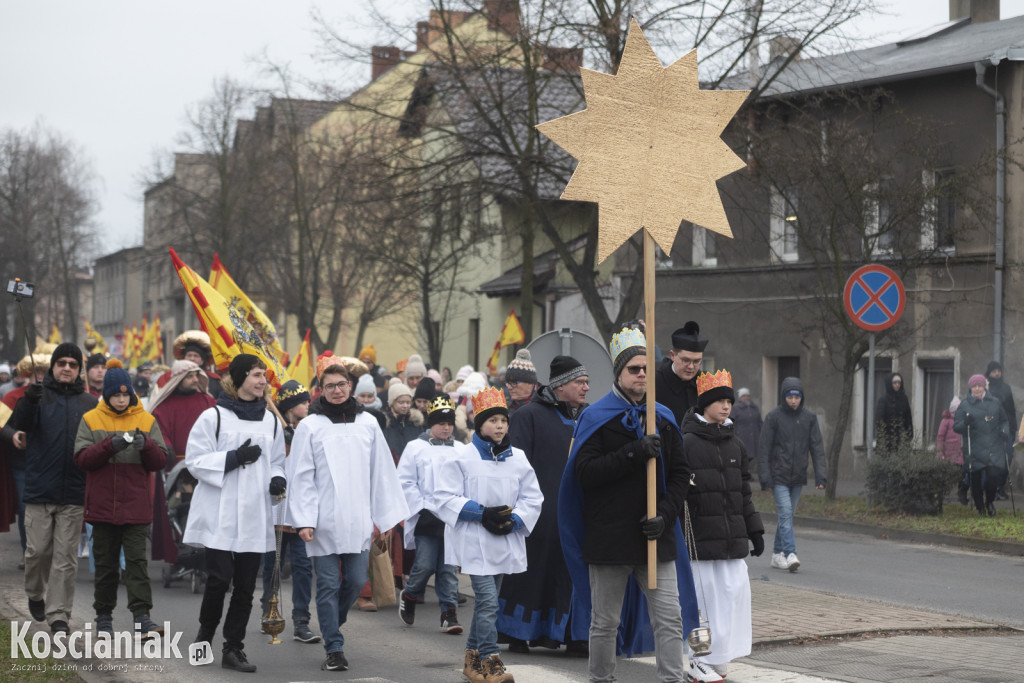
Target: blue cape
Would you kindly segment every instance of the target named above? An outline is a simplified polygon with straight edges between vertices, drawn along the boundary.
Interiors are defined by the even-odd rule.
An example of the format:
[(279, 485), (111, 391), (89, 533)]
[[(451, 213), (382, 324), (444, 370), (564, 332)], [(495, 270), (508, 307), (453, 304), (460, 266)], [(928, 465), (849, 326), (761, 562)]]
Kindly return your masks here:
[[(583, 411), (576, 427), (571, 445), (569, 458), (561, 480), (558, 504), (561, 544), (573, 587), (571, 615), (571, 640), (588, 640), (591, 617), (591, 600), (588, 565), (583, 561), (582, 544), (584, 535), (583, 490), (575, 474), (575, 458), (580, 448), (598, 429), (611, 420), (621, 416), (623, 425), (635, 432), (639, 438), (643, 438), (645, 406), (634, 406), (613, 391)], [(655, 642), (645, 596), (632, 574), (627, 583), (617, 640), (617, 653), (629, 656), (655, 650)], [(676, 567), (680, 606), (685, 635), (698, 626), (698, 609), (689, 556), (678, 518), (674, 524), (677, 552)], [(678, 431), (672, 412), (665, 405), (655, 404), (657, 415)], [(665, 486), (663, 473), (658, 489), (664, 491)]]

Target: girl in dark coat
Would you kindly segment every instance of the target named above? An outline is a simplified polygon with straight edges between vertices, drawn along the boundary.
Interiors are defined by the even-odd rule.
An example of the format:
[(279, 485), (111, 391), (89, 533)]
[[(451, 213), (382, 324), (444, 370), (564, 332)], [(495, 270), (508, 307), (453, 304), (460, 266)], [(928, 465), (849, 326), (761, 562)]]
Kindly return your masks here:
[(736, 435), (730, 415), (734, 398), (730, 374), (723, 369), (714, 374), (704, 373), (697, 378), (698, 402), (684, 417), (682, 427), (684, 438), (684, 463), (694, 477), (686, 499), (695, 541), (693, 571), (702, 614), (708, 618), (712, 633), (713, 653), (701, 659), (701, 664), (691, 664), (691, 671), (703, 664), (700, 680), (721, 680), (708, 670), (708, 665), (723, 677), (728, 661), (750, 654), (752, 637), (750, 588), (747, 567), (743, 559), (748, 553), (748, 542), (753, 545), (750, 555), (759, 556), (764, 551), (763, 524), (752, 503), (748, 459), (745, 446)]
[(883, 454), (894, 454), (899, 452), (901, 448), (910, 444), (913, 438), (913, 429), (911, 408), (903, 384), (902, 376), (898, 373), (893, 373), (889, 378), (884, 396), (879, 397), (876, 405), (875, 420), (875, 435), (878, 447)]

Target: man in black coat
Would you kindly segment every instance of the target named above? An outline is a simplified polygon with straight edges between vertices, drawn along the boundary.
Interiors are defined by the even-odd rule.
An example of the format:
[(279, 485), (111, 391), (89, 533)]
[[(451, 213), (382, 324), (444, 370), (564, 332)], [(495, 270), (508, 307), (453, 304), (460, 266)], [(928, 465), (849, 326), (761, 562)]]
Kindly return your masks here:
[[(1003, 367), (998, 361), (994, 360), (987, 365), (986, 377), (988, 381), (988, 392), (1000, 401), (1009, 422), (1011, 434), (1016, 429), (1018, 425), (1014, 399), (1010, 385), (1003, 380)], [(1007, 473), (1014, 454), (1012, 439), (1006, 444), (1006, 461)], [(1005, 481), (997, 487), (996, 497), (1001, 500), (1006, 500), (1008, 497), (1005, 491)]]
[(559, 355), (551, 361), (548, 385), (538, 387), (529, 402), (511, 416), (509, 433), (512, 445), (522, 449), (537, 475), (544, 499), (540, 517), (526, 541), (527, 572), (507, 575), (502, 583), (500, 594), (501, 606), (497, 623), (499, 635), (510, 643), (509, 652), (527, 653), (530, 645), (556, 648), (565, 642), (570, 653), (587, 656), (587, 641), (575, 641), (566, 636), (570, 607), (572, 586), (559, 541), (557, 508), (559, 487), (568, 457), (573, 432), (589, 391), (588, 371), (576, 358)]
[(18, 402), (9, 421), (13, 444), (26, 453), (25, 517), (27, 537), (25, 583), (30, 613), (36, 621), (46, 620), (54, 633), (61, 631), (68, 633), (78, 567), (77, 552), (84, 512), (85, 473), (73, 461), (75, 439), (82, 416), (97, 405), (97, 399), (86, 391), (82, 377), (83, 353), (74, 343), (61, 343), (53, 353), (49, 371), (41, 384), (32, 384)]
[(657, 370), (656, 378), (656, 401), (669, 408), (675, 416), (676, 424), (681, 425), (684, 417), (690, 408), (697, 405), (697, 395), (696, 378), (702, 363), (704, 350), (709, 341), (701, 337), (699, 325), (693, 321), (689, 321), (681, 328), (672, 333), (672, 347), (667, 358), (663, 359)]

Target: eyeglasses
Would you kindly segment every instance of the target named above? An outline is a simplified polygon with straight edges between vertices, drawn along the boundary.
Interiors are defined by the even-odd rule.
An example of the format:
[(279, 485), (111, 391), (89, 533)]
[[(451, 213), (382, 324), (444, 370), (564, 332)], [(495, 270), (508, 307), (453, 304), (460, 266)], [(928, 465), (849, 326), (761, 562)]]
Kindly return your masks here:
[(589, 386), (590, 382), (586, 379), (576, 379), (578, 380), (573, 380), (571, 383), (581, 387), (585, 386)]
[(74, 361), (58, 360), (55, 363), (56, 366), (61, 368), (65, 367), (73, 369), (77, 369), (79, 366), (78, 362)]
[(327, 384), (323, 386), (323, 390), (325, 393), (343, 389), (344, 388), (349, 386), (350, 382), (346, 381), (342, 381), (337, 383)]
[(688, 359), (676, 356), (676, 359), (681, 366), (688, 367), (699, 367), (702, 363), (702, 359)]
[(646, 364), (641, 366), (626, 366), (626, 370), (630, 373), (628, 374), (637, 375), (641, 373), (641, 372), (646, 373), (647, 368)]

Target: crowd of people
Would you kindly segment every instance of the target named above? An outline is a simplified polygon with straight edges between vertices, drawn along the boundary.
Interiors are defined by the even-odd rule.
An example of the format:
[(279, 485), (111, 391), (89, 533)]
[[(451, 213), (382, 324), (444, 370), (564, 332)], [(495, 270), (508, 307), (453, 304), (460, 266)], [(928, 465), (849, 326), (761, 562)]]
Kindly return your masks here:
[[(274, 392), (259, 356), (236, 354), (222, 377), (213, 366), (209, 337), (191, 330), (174, 340), (172, 367), (139, 367), (134, 377), (119, 363), (69, 343), (38, 348), (14, 368), (0, 365), (3, 525), (17, 519), (29, 612), (55, 631), (69, 632), (83, 526), (88, 525), (94, 569), (95, 632), (112, 636), (118, 583), (124, 581), (137, 634), (159, 638), (147, 561), (179, 566), (199, 550), (205, 579), (195, 642), (214, 642), (220, 629), (223, 668), (252, 673), (244, 644), (258, 578), (264, 613), (278, 586), (278, 561), (290, 564), (293, 640), (324, 645), (324, 671), (348, 670), (343, 629), (350, 610), (377, 611), (369, 576), (371, 544), (389, 553), (401, 622), (412, 628), (433, 576), (440, 632), (466, 635), (462, 674), (471, 682), (513, 682), (499, 646), (524, 655), (539, 647), (588, 658), (591, 681), (615, 680), (616, 655), (655, 651), (659, 681), (722, 681), (730, 661), (751, 653), (751, 601), (746, 559), (765, 550), (764, 527), (752, 499), (752, 479), (772, 493), (779, 516), (769, 566), (795, 573), (799, 567), (792, 519), (810, 469), (819, 490), (827, 483), (821, 430), (798, 377), (781, 380), (778, 405), (765, 415), (726, 370), (701, 372), (708, 341), (692, 320), (671, 335), (671, 348), (653, 372), (657, 414), (646, 414), (648, 360), (642, 320), (618, 331), (609, 346), (614, 382), (612, 391), (590, 404), (588, 368), (570, 355), (551, 358), (548, 383), (540, 384), (530, 351), (522, 349), (496, 379), (465, 365), (453, 374), (411, 355), (390, 373), (378, 364), (372, 344), (350, 358), (326, 352), (317, 358), (313, 387), (290, 379)], [(1013, 398), (998, 362), (968, 380), (970, 395), (944, 412), (936, 446), (938, 456), (964, 466), (961, 500), (992, 516), (1012, 455)], [(894, 372), (876, 406), (878, 448), (895, 454), (913, 442), (913, 426), (903, 378)], [(474, 614), (460, 623), (458, 572), (470, 577)], [(708, 624), (714, 646), (709, 655), (692, 651), (686, 635)], [(656, 515), (647, 514), (647, 467), (656, 469)], [(649, 543), (656, 548), (656, 565), (647, 566)], [(314, 600), (320, 634), (310, 628)]]

